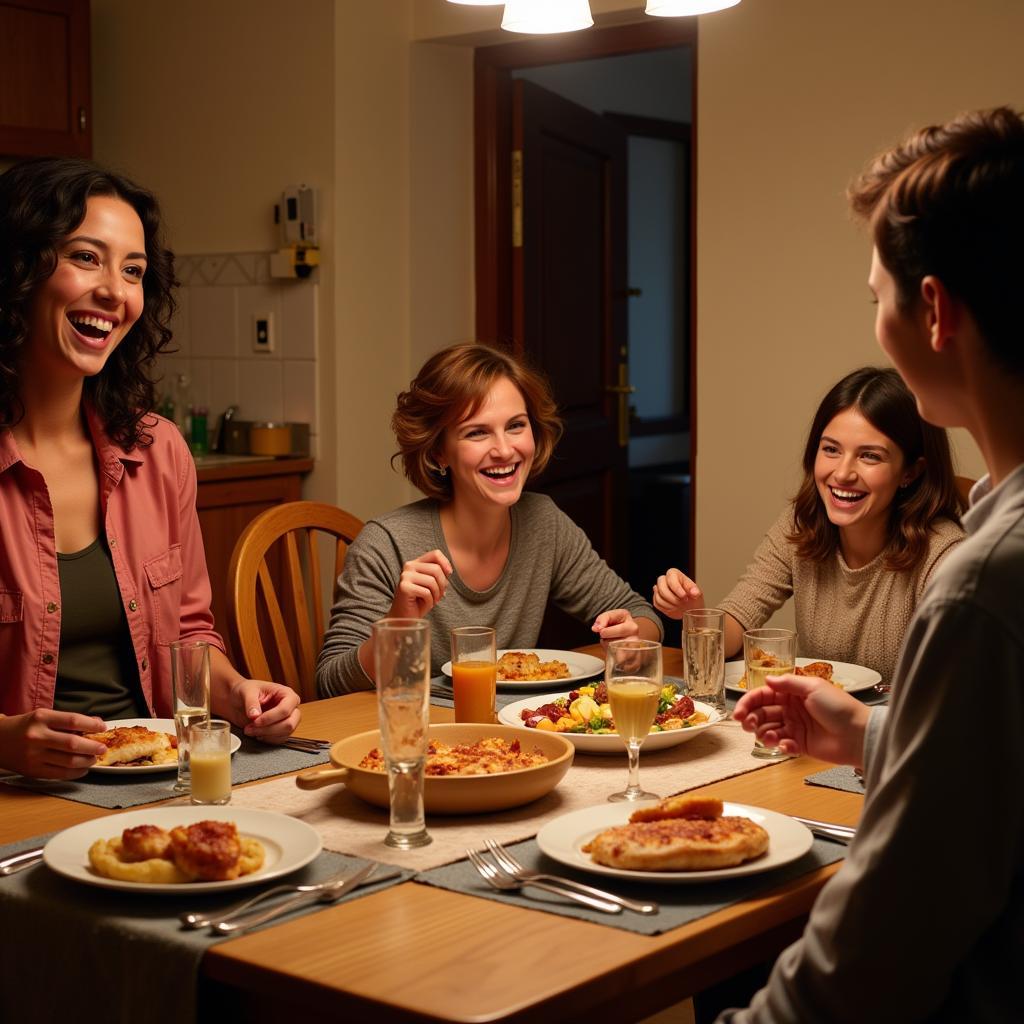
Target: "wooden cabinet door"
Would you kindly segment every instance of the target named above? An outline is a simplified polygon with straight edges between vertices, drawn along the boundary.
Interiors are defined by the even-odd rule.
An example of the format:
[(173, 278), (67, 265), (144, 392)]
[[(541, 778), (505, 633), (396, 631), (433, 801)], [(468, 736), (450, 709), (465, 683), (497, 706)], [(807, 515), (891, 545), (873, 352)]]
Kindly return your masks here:
[(89, 0), (0, 0), (0, 156), (67, 155), (87, 157), (91, 156), (90, 49)]

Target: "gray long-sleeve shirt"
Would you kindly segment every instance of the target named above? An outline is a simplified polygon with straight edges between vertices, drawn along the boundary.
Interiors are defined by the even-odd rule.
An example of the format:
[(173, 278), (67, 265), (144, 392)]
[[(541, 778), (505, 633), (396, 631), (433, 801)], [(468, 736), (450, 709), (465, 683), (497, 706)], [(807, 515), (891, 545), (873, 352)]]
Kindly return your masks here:
[[(865, 744), (867, 797), (858, 833), (845, 863), (819, 895), (802, 939), (780, 954), (768, 984), (745, 1010), (726, 1012), (719, 1021), (744, 1024), (947, 1021), (995, 1024), (1024, 1019), (1024, 684), (1024, 466), (1020, 466), (995, 490), (981, 498), (963, 519), (969, 536), (941, 565), (911, 624), (896, 671), (893, 702), (888, 716), (873, 716)], [(972, 496), (986, 490), (982, 480)]]
[[(548, 599), (581, 621), (591, 621), (603, 611), (624, 607), (635, 617), (647, 617), (661, 627), (655, 610), (616, 575), (594, 550), (585, 534), (545, 495), (527, 492), (511, 510), (511, 539), (508, 560), (498, 580), (486, 591), (473, 591), (460, 578), (456, 569), (451, 576), (446, 594), (427, 616), (431, 624), (432, 673), (439, 674), (441, 665), (450, 658), (450, 629), (460, 625), (487, 625), (495, 627), (498, 648), (530, 648), (536, 644)], [(372, 623), (388, 614), (405, 563), (437, 548), (450, 558), (440, 521), (438, 502), (426, 498), (367, 522), (349, 549), (317, 668), (317, 687), (321, 697), (374, 688), (358, 662), (357, 650), (370, 634)]]

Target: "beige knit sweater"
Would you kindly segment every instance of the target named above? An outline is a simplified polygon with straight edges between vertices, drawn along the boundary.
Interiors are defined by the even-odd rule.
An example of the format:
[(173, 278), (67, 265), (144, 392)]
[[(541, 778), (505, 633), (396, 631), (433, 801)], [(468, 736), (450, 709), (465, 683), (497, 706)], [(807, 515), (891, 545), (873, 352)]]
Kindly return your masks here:
[(792, 511), (788, 508), (773, 525), (755, 553), (755, 557), (729, 595), (719, 605), (747, 629), (760, 628), (791, 595), (794, 599), (799, 655), (858, 664), (878, 670), (886, 681), (891, 679), (904, 636), (913, 613), (939, 562), (965, 536), (961, 527), (947, 518), (935, 522), (926, 556), (917, 567), (902, 572), (886, 569), (884, 553), (862, 568), (850, 569), (839, 552), (823, 563), (799, 558), (787, 536), (793, 529)]

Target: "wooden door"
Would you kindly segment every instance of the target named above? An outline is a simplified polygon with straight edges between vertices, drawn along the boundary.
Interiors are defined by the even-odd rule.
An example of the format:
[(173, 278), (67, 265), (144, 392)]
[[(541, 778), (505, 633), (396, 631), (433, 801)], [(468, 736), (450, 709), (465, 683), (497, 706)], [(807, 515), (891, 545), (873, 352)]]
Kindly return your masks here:
[[(565, 423), (565, 433), (546, 472), (534, 486), (547, 494), (586, 532), (593, 545), (620, 574), (624, 574), (628, 537), (627, 395), (619, 390), (628, 378), (626, 287), (626, 134), (620, 126), (529, 81), (517, 80), (513, 87), (513, 338), (515, 347), (548, 375)], [(567, 618), (552, 618), (545, 634), (556, 634), (564, 646), (569, 629), (580, 643), (589, 637)]]

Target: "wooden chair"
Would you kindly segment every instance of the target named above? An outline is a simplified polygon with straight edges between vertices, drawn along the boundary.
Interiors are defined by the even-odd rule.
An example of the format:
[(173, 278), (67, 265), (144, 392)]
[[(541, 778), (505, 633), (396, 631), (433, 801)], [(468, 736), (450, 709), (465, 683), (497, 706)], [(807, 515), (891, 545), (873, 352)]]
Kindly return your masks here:
[(955, 483), (957, 491), (963, 502), (966, 508), (968, 502), (969, 492), (976, 482), (976, 480), (962, 476), (955, 476)]
[(315, 665), (324, 637), (325, 620), (321, 582), (319, 537), (324, 534), (334, 539), (334, 580), (343, 568), (348, 546), (364, 524), (346, 511), (324, 503), (299, 501), (284, 503), (264, 511), (249, 524), (236, 543), (229, 567), (228, 624), (235, 653), (249, 677), (283, 682), (297, 691), (304, 701), (316, 699)]

